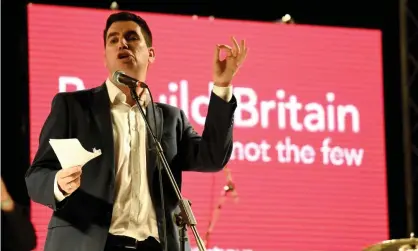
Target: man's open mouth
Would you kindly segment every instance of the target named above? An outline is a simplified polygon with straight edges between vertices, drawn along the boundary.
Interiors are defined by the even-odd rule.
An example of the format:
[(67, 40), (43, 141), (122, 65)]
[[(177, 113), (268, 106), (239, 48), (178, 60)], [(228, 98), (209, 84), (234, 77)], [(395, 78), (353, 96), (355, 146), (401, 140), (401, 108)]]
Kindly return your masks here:
[(118, 59), (122, 59), (127, 58), (131, 56), (132, 55), (127, 52), (123, 52), (118, 54)]

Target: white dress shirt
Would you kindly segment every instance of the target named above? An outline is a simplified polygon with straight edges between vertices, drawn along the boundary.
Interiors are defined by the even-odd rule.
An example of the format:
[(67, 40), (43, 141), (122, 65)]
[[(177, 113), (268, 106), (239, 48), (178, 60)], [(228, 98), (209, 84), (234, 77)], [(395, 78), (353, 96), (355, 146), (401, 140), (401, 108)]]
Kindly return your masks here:
[[(136, 105), (131, 106), (126, 103), (126, 96), (117, 86), (107, 79), (106, 84), (111, 105), (111, 115), (113, 130), (114, 147), (116, 175), (115, 178), (115, 198), (111, 223), (109, 233), (116, 235), (128, 236), (141, 241), (151, 236), (159, 240), (156, 215), (152, 202), (149, 189), (147, 177), (146, 153), (147, 149), (146, 144), (146, 128), (142, 117)], [(222, 87), (214, 86), (213, 93), (228, 102), (232, 99), (232, 87)], [(56, 177), (55, 176), (54, 193), (57, 201), (62, 201), (65, 197), (58, 188)]]

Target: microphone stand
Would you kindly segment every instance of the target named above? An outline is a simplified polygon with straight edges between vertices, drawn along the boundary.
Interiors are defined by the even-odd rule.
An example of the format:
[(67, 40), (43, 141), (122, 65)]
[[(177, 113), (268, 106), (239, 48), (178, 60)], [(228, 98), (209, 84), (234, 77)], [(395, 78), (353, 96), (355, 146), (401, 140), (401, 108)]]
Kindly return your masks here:
[[(192, 231), (199, 251), (206, 251), (205, 245), (198, 232), (196, 227), (197, 223), (192, 211), (191, 206), (191, 202), (183, 197), (179, 188), (172, 173), (160, 143), (153, 132), (147, 120), (143, 110), (140, 104), (138, 95), (136, 92), (136, 85), (129, 85), (130, 92), (137, 105), (145, 124), (147, 129), (151, 136), (156, 151), (161, 164), (166, 173), (175, 192), (177, 198), (179, 202), (180, 213), (176, 215), (176, 223), (180, 228), (179, 232), (180, 250), (185, 251), (185, 243), (187, 239), (187, 225)], [(151, 92), (148, 87), (145, 83), (139, 83), (148, 89), (150, 96), (152, 97)], [(160, 171), (162, 166), (157, 165)], [(154, 105), (152, 99), (151, 99), (151, 105)], [(164, 228), (164, 233), (166, 230)]]

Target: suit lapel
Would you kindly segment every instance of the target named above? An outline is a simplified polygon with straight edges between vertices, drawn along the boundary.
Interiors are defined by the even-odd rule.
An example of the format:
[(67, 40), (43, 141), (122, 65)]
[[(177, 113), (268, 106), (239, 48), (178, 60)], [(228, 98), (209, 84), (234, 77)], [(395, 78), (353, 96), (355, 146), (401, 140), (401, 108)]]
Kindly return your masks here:
[[(161, 142), (162, 135), (163, 129), (163, 117), (161, 108), (154, 104), (150, 103), (146, 108), (146, 118), (154, 134), (159, 142)], [(147, 131), (147, 171), (150, 191), (152, 191), (152, 183), (157, 163), (157, 156), (152, 135)], [(153, 105), (155, 109), (155, 116), (156, 126), (154, 123)]]
[(93, 95), (91, 109), (97, 126), (99, 131), (103, 145), (102, 153), (105, 159), (103, 160), (107, 163), (110, 163), (110, 165), (105, 165), (111, 167), (113, 177), (115, 176), (114, 155), (113, 131), (111, 119), (110, 105), (110, 101), (107, 89), (105, 83), (103, 85), (97, 88), (93, 89)]

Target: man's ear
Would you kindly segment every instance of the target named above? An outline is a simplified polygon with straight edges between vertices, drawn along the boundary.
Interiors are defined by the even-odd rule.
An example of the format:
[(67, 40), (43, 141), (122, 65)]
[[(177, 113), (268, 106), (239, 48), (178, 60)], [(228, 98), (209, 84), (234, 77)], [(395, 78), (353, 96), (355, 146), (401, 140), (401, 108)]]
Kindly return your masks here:
[(155, 60), (155, 49), (152, 47), (151, 46), (148, 50), (149, 54), (149, 58), (148, 60), (150, 64), (154, 62)]

